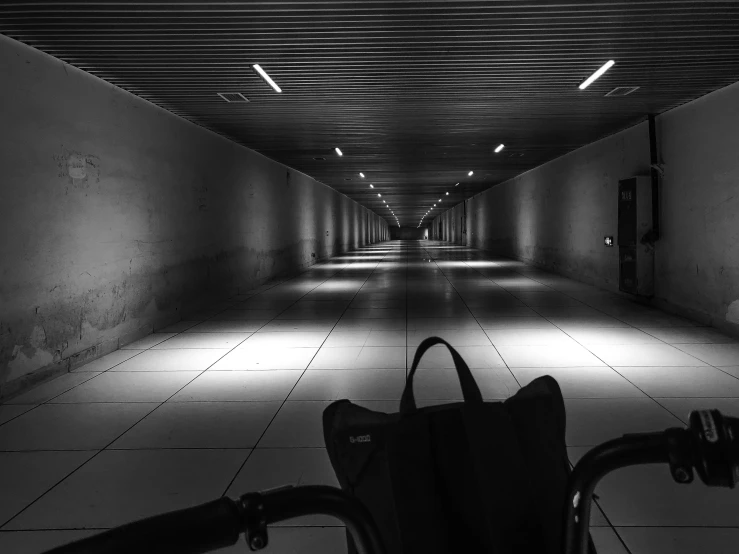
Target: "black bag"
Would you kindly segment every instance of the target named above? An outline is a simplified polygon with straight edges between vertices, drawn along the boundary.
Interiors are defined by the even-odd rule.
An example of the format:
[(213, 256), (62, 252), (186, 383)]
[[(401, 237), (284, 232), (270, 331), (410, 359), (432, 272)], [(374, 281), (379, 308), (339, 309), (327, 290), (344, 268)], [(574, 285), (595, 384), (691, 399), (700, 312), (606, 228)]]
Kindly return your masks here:
[[(378, 413), (343, 400), (332, 403), (323, 413), (324, 439), (332, 465), (342, 488), (365, 504), (374, 518), (389, 554), (508, 553), (558, 554), (562, 551), (564, 515), (567, 481), (570, 471), (565, 444), (565, 408), (560, 388), (552, 376), (538, 378), (504, 402), (483, 402), (481, 393), (468, 367), (456, 350), (442, 339), (432, 336), (418, 347), (402, 396), (399, 414)], [(417, 409), (413, 395), (413, 380), (419, 361), (426, 350), (439, 342), (449, 347), (460, 380), (464, 402)], [(349, 554), (357, 553), (351, 537), (347, 532)]]

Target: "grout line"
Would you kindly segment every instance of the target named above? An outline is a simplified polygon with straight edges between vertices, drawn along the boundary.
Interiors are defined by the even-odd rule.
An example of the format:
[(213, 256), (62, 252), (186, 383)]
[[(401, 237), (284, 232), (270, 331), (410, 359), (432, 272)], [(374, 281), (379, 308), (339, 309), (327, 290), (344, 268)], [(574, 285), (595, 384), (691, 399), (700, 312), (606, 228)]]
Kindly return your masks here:
[[(265, 427), (263, 431), (250, 450), (243, 462), (236, 471), (233, 477), (225, 488), (221, 496), (225, 496), (229, 489), (233, 484), (247, 463), (254, 451), (258, 449), (260, 443), (276, 419), (300, 381), (321, 349), (348, 309), (352, 302), (356, 297), (369, 279), (376, 270), (382, 260), (380, 260), (366, 278), (352, 298), (347, 304), (342, 314), (337, 320), (311, 359), (303, 370), (301, 374), (296, 380), (293, 386), (287, 394), (269, 422)], [(347, 265), (317, 286), (313, 288), (310, 292), (314, 290), (343, 271), (352, 264)]]

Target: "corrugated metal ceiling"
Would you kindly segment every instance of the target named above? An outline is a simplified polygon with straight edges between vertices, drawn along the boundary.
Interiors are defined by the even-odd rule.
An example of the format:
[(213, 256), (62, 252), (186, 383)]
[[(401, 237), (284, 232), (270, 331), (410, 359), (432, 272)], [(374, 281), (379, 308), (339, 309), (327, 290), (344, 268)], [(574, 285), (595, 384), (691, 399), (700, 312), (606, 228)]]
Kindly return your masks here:
[[(585, 144), (716, 89), (739, 80), (739, 2), (633, 1), (542, 2), (509, 0), (503, 1), (173, 1), (139, 2), (92, 0), (65, 2), (37, 1), (5, 2), (0, 5), (0, 32), (55, 56), (315, 178), (360, 202), (395, 223), (382, 199), (386, 199), (403, 225), (415, 226), (427, 209), (443, 195), (444, 207)], [(610, 58), (617, 64), (584, 92), (577, 85)], [(277, 95), (251, 69), (258, 62), (284, 91)], [(226, 103), (218, 92), (241, 92), (250, 103)], [(626, 97), (604, 96), (618, 86), (640, 88)], [(492, 151), (501, 142), (507, 146), (499, 155)], [(334, 153), (335, 146), (342, 148), (343, 158)]]

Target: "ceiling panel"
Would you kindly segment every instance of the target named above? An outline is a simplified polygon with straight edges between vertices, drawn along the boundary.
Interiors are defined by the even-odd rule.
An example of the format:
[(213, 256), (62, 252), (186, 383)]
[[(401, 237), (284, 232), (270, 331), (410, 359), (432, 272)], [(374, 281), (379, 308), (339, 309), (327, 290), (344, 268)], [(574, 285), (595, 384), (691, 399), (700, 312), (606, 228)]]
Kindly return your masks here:
[[(739, 2), (631, 1), (594, 2), (478, 1), (170, 1), (139, 2), (92, 0), (80, 2), (5, 2), (0, 5), (0, 32), (53, 55), (235, 141), (301, 171), (342, 192), (395, 223), (383, 198), (403, 225), (414, 226), (439, 197), (447, 206), (590, 142), (739, 80)], [(577, 86), (610, 58), (617, 64), (585, 91)], [(250, 67), (258, 62), (283, 90), (276, 94)], [(217, 92), (241, 92), (250, 103), (226, 103)], [(626, 97), (604, 96), (617, 86), (641, 87)], [(507, 145), (499, 155), (492, 152), (499, 143)], [(345, 156), (333, 153), (337, 145)]]

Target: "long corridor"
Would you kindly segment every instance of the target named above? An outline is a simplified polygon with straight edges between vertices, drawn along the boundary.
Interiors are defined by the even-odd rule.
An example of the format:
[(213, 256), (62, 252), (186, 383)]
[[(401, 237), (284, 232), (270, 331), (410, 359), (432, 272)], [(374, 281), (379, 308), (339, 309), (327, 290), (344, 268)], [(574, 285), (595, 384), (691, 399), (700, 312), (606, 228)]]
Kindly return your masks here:
[[(375, 410), (395, 412), (415, 348), (426, 336), (439, 335), (454, 345), (468, 362), (487, 400), (504, 399), (540, 374), (554, 375), (564, 391), (568, 415), (567, 441), (573, 463), (592, 446), (621, 435), (683, 425), (690, 410), (711, 406), (739, 416), (739, 342), (712, 330), (624, 298), (508, 259), (493, 259), (474, 249), (431, 241), (378, 243), (318, 264), (294, 278), (270, 284), (217, 305), (8, 401), (0, 410), (0, 552), (33, 552), (135, 519), (211, 500), (289, 483), (338, 485), (323, 447), (321, 413), (331, 401), (346, 397)], [(664, 466), (646, 466), (614, 473), (600, 484), (592, 532), (600, 553), (734, 553), (739, 542), (739, 497), (734, 491), (706, 489), (702, 484), (676, 486)], [(311, 517), (286, 523), (270, 534), (270, 552), (345, 553), (344, 530), (330, 517)], [(423, 404), (458, 401), (461, 397), (450, 355), (437, 346), (424, 357), (414, 390)], [(246, 547), (241, 541), (227, 552), (243, 552)]]

